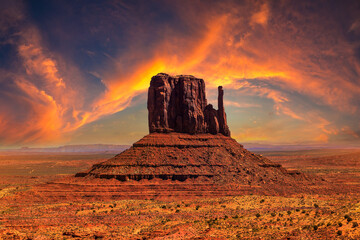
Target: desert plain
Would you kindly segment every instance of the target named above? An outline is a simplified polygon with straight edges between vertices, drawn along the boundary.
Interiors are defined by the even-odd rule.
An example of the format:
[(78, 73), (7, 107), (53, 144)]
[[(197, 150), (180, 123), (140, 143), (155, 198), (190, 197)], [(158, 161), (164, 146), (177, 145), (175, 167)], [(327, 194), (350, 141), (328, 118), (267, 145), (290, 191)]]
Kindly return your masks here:
[[(317, 150), (279, 151), (263, 151), (254, 153), (264, 156), (288, 169), (294, 169), (323, 178), (328, 186), (334, 186), (332, 191), (317, 193), (267, 194), (246, 194), (216, 197), (202, 196), (185, 197), (173, 196), (151, 197), (147, 199), (132, 199), (116, 198), (111, 191), (107, 194), (102, 187), (102, 197), (98, 198), (84, 195), (80, 197), (73, 196), (64, 197), (64, 192), (71, 191), (64, 185), (57, 197), (47, 198), (46, 186), (62, 179), (72, 178), (75, 173), (88, 169), (91, 165), (108, 159), (113, 154), (105, 153), (78, 154), (60, 153), (18, 154), (14, 153), (2, 154), (0, 165), (0, 233), (1, 239), (360, 239), (360, 168), (360, 149), (319, 149)], [(144, 179), (139, 181), (145, 183), (149, 180)], [(170, 180), (158, 180), (162, 181), (177, 182)]]

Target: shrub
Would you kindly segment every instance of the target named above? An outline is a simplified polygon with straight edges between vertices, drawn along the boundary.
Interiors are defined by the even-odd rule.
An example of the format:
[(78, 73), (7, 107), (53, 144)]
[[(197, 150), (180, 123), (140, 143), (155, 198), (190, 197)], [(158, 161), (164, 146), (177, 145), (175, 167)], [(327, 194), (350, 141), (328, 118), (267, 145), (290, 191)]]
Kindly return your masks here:
[(217, 218), (213, 219), (210, 219), (206, 221), (209, 226), (210, 227), (215, 224), (217, 224)]
[(258, 218), (261, 216), (260, 213), (257, 213), (255, 216)]
[(353, 222), (353, 226), (351, 227), (355, 228), (358, 227), (358, 223), (357, 222)]
[(287, 214), (290, 215), (291, 213), (290, 209), (288, 212), (287, 210)]
[(175, 212), (175, 213), (179, 213), (180, 211), (178, 208)]
[(294, 211), (298, 212), (301, 210), (297, 209)]
[(263, 198), (260, 202), (260, 203), (264, 203), (265, 200)]
[(272, 212), (274, 213), (271, 213), (271, 216), (274, 217), (276, 216), (276, 213)]
[(319, 205), (315, 203), (314, 206), (315, 208), (319, 208)]
[(338, 236), (342, 235), (342, 231), (340, 230), (338, 230), (337, 233), (337, 235), (340, 235)]
[(197, 211), (200, 207), (198, 204), (196, 207), (196, 209)]
[(305, 213), (307, 211), (303, 210), (302, 211), (301, 213)]
[(318, 230), (318, 226), (316, 225), (314, 225), (313, 228), (315, 231)]
[(338, 224), (340, 228), (343, 224), (341, 222), (338, 223)]

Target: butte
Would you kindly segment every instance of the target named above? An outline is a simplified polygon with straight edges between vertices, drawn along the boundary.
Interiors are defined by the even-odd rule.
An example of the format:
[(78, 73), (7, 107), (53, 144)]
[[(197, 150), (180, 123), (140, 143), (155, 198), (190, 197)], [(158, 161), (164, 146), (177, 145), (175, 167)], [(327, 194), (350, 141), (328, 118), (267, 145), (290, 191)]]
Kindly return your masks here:
[(92, 166), (88, 171), (77, 173), (72, 181), (67, 183), (70, 190), (82, 185), (80, 193), (84, 191), (89, 197), (95, 195), (100, 197), (106, 193), (113, 198), (135, 198), (139, 199), (177, 197), (216, 196), (223, 196), (255, 193), (262, 194), (283, 195), (301, 192), (312, 192), (322, 180), (298, 171), (290, 171), (260, 155), (255, 154), (247, 150), (230, 136), (230, 131), (227, 123), (223, 100), (224, 92), (222, 86), (218, 87), (218, 111), (212, 105), (207, 103), (204, 80), (188, 75), (171, 76), (162, 72), (151, 78), (147, 101), (149, 131), (150, 133), (135, 143), (128, 149), (106, 161)]

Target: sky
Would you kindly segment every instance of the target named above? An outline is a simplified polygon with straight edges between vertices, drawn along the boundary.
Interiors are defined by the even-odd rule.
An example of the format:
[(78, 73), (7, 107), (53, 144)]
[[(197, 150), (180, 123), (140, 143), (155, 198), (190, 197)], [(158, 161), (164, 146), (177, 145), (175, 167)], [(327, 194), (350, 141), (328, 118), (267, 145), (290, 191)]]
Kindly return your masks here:
[(131, 0), (126, 1), (114, 0), (55, 0), (17, 1), (0, 0), (0, 148), (28, 146), (54, 146), (68, 144), (131, 144), (148, 134), (146, 101), (149, 84), (152, 76), (162, 72), (174, 75), (187, 74), (205, 79), (208, 102), (216, 106), (217, 86), (222, 85), (225, 91), (224, 102), (232, 137), (241, 143), (284, 144), (317, 144), (351, 146), (360, 146), (360, 1), (300, 1), (280, 0), (276, 1), (236, 0), (213, 1), (209, 0)]

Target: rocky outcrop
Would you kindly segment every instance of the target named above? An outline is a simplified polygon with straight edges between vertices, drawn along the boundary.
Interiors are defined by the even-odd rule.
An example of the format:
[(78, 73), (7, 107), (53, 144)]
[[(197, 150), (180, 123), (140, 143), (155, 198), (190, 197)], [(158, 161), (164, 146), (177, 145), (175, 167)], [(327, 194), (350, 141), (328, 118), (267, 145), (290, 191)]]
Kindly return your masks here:
[(221, 133), (226, 136), (230, 136), (230, 132), (226, 120), (226, 116), (223, 103), (223, 89), (219, 86), (218, 106), (219, 110), (215, 110), (212, 105), (207, 105), (207, 101), (205, 93), (205, 85), (204, 80), (188, 75), (171, 76), (163, 73), (159, 73), (151, 79), (148, 95), (148, 113), (149, 129), (150, 133), (156, 132), (161, 133), (165, 133), (174, 132), (196, 134), (203, 133), (207, 133), (216, 134)]
[[(106, 191), (111, 193), (113, 198), (157, 198), (163, 196), (189, 197), (200, 196), (223, 196), (253, 193), (271, 194), (278, 193), (298, 193), (301, 189), (305, 190), (319, 180), (297, 172), (289, 171), (264, 157), (249, 152), (240, 144), (230, 137), (230, 132), (227, 124), (223, 101), (224, 92), (221, 85), (218, 89), (218, 110), (214, 109), (213, 105), (207, 104), (204, 81), (195, 77), (182, 75), (174, 77), (164, 74), (158, 74), (152, 78), (148, 94), (149, 125), (150, 133), (135, 143), (128, 149), (108, 160), (94, 165), (89, 170), (76, 174), (77, 180), (73, 185), (69, 185), (90, 196), (93, 191), (100, 191), (98, 187), (103, 184), (108, 187)], [(98, 197), (97, 193), (92, 195)]]

